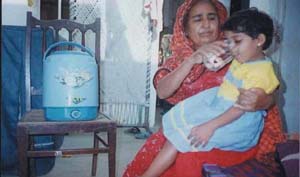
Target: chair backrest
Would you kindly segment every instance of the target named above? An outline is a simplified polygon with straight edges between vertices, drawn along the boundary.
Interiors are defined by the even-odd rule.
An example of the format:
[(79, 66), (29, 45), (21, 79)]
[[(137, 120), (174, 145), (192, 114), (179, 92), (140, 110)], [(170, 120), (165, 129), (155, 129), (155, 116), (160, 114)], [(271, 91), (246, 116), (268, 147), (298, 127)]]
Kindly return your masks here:
[[(27, 12), (27, 20), (25, 50), (25, 69), (24, 67), (25, 73), (25, 99), (26, 111), (30, 111), (32, 107), (31, 100), (32, 96), (37, 95), (42, 95), (42, 90), (36, 90), (32, 85), (30, 73), (31, 73), (31, 68), (30, 63), (31, 57), (32, 35), (32, 28), (40, 28), (42, 31), (42, 53), (43, 55), (48, 46), (46, 41), (47, 35), (50, 29), (53, 36), (54, 42), (58, 42), (61, 39), (59, 35), (59, 31), (63, 29), (67, 30), (68, 34), (68, 39), (63, 39), (69, 41), (73, 41), (73, 35), (72, 35), (75, 30), (79, 30), (81, 34), (81, 43), (84, 47), (86, 43), (86, 39), (85, 35), (87, 31), (91, 31), (95, 33), (95, 55), (96, 61), (98, 65), (99, 72), (100, 74), (100, 64), (99, 66), (100, 60), (100, 18), (96, 18), (95, 22), (90, 24), (82, 24), (72, 21), (66, 19), (54, 20), (40, 20), (32, 16), (32, 12)], [(70, 46), (68, 50), (71, 50)]]

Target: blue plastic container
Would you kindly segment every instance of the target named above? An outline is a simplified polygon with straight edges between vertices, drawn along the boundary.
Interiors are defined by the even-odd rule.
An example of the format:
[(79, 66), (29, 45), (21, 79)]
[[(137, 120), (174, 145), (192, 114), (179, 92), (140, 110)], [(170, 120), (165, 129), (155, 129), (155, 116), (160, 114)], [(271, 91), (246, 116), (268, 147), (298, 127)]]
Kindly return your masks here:
[[(85, 47), (79, 44), (72, 42), (59, 42), (50, 46), (44, 54), (43, 67), (43, 108), (44, 106), (46, 120), (51, 121), (74, 121), (91, 120), (97, 118), (98, 108), (98, 68), (93, 53)], [(68, 50), (51, 52), (54, 48), (60, 46), (76, 46), (84, 51), (72, 51)]]

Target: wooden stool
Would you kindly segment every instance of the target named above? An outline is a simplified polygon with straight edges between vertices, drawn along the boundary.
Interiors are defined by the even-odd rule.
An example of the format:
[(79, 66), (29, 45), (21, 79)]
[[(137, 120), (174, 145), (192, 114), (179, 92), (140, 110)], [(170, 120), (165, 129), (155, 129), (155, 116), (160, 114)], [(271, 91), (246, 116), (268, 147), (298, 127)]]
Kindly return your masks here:
[[(45, 121), (44, 113), (43, 110), (35, 110), (33, 109), (25, 114), (22, 120), (18, 123), (17, 128), (17, 139), (19, 159), (19, 173), (20, 177), (29, 177), (29, 163), (29, 159), (37, 157), (52, 157), (68, 155), (83, 154), (93, 154), (92, 163), (92, 170), (91, 172), (92, 176), (96, 176), (97, 162), (97, 157), (98, 153), (108, 153), (109, 163), (109, 177), (115, 177), (116, 148), (116, 123), (105, 118), (100, 116), (99, 115), (97, 119), (89, 121), (82, 121), (60, 122)], [(31, 137), (39, 135), (58, 135), (70, 133), (87, 133), (91, 131), (94, 135), (94, 144), (92, 148), (65, 149), (55, 150), (43, 150), (35, 151), (30, 141)], [(98, 136), (98, 132), (107, 132), (107, 142)], [(100, 141), (103, 145), (102, 147), (98, 146)]]

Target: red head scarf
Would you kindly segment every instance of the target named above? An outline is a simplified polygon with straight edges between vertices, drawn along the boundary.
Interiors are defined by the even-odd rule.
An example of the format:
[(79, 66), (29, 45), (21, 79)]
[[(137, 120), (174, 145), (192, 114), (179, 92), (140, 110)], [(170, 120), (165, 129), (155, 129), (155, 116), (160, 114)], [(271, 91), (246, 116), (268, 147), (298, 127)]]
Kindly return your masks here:
[[(172, 42), (170, 46), (173, 55), (179, 56), (185, 58), (189, 56), (193, 53), (194, 49), (192, 48), (193, 44), (193, 42), (185, 36), (184, 28), (183, 23), (183, 19), (187, 12), (192, 8), (191, 6), (195, 0), (187, 0), (178, 8), (177, 12), (175, 24), (174, 26)], [(227, 13), (226, 9), (223, 4), (216, 0), (211, 0), (215, 7), (218, 15), (220, 25), (224, 23), (227, 17)]]
[[(173, 56), (174, 56), (178, 59), (185, 59), (191, 55), (194, 51), (193, 47), (193, 43), (190, 39), (186, 37), (183, 24), (183, 19), (186, 14), (192, 7), (191, 5), (196, 3), (192, 3), (195, 1), (200, 1), (198, 0), (186, 0), (179, 8), (177, 12), (175, 25), (174, 26), (174, 32), (171, 45), (170, 46)], [(223, 4), (216, 0), (211, 0), (211, 1), (215, 7), (218, 15), (219, 21), (219, 26), (224, 23), (227, 17), (227, 11)], [(204, 66), (202, 65), (196, 65), (192, 70), (189, 75), (187, 81), (191, 81), (192, 82), (198, 78), (202, 72)], [(221, 35), (220, 33), (219, 38)]]
[[(194, 51), (193, 46), (193, 42), (185, 36), (183, 21), (184, 17), (192, 7), (191, 7), (195, 0), (187, 0), (177, 9), (176, 21), (174, 27), (172, 41), (170, 47), (172, 51), (172, 55), (160, 68), (157, 72), (154, 78), (154, 86), (156, 86), (157, 82), (167, 74), (175, 69), (181, 64), (183, 60), (189, 57)], [(216, 86), (220, 84), (225, 73), (227, 69), (227, 67), (217, 72), (206, 72), (202, 74), (205, 67), (200, 64), (194, 66), (188, 75), (183, 82), (180, 88), (170, 97), (165, 99), (172, 104), (174, 104), (203, 90)], [(216, 0), (211, 0), (215, 7), (219, 18), (220, 25), (224, 22), (227, 17), (227, 13), (226, 9), (223, 4), (222, 4)]]

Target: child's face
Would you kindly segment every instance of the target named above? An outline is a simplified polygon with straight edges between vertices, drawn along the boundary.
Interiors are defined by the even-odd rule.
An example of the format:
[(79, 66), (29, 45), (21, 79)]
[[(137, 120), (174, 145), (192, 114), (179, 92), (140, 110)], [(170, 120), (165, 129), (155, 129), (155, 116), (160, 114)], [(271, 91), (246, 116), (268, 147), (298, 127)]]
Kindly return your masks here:
[(251, 37), (244, 33), (237, 33), (230, 31), (225, 31), (225, 38), (227, 38), (234, 41), (235, 43), (234, 47), (231, 48), (231, 52), (234, 58), (240, 62), (243, 63), (249, 61), (255, 60), (260, 58), (264, 56), (263, 55), (261, 44), (259, 44), (258, 40)]

